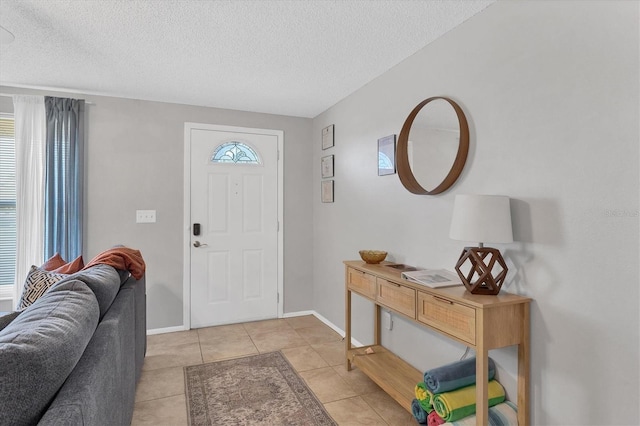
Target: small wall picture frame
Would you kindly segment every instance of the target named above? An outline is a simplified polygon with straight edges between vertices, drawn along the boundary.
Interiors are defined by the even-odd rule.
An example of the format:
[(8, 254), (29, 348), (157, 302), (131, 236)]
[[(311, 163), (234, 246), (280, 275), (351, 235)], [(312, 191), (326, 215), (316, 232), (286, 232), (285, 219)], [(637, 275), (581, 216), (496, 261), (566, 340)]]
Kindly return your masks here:
[(334, 125), (332, 124), (322, 129), (322, 149), (325, 150), (334, 146)]
[(326, 178), (334, 177), (334, 155), (330, 155), (328, 156), (322, 157), (321, 162), (321, 175), (323, 179)]
[(326, 180), (321, 182), (321, 199), (322, 203), (334, 203), (334, 180)]
[(394, 134), (378, 139), (378, 175), (381, 176), (396, 174), (396, 161), (395, 157), (396, 151), (396, 135)]

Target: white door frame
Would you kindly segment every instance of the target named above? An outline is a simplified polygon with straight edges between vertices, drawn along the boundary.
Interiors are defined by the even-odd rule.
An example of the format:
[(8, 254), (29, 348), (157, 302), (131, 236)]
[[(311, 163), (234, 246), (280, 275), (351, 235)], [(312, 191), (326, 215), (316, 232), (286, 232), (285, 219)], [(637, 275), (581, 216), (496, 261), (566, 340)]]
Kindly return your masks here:
[(284, 161), (283, 146), (284, 132), (280, 130), (262, 129), (185, 122), (184, 133), (184, 195), (183, 204), (184, 208), (183, 221), (183, 328), (188, 331), (191, 327), (190, 315), (191, 311), (190, 295), (191, 291), (191, 279), (190, 275), (191, 257), (190, 247), (191, 241), (191, 152), (190, 148), (191, 130), (195, 129), (272, 135), (277, 136), (278, 140), (278, 159), (277, 168), (278, 192), (277, 209), (278, 227), (277, 236), (278, 240), (277, 267), (277, 277), (278, 297), (277, 304), (278, 318), (283, 318), (283, 304), (284, 300), (283, 293), (284, 285), (283, 270), (284, 266), (283, 251), (283, 209), (284, 205), (283, 200), (283, 165)]

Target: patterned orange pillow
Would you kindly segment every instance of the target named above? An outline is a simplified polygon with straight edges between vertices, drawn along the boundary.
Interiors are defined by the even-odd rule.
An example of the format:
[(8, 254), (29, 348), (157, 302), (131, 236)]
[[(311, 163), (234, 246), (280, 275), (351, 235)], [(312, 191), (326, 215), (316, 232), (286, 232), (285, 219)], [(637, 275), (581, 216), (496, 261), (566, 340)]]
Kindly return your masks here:
[(77, 272), (84, 268), (84, 263), (81, 255), (74, 260), (59, 267), (52, 271), (59, 274), (72, 274)]
[(66, 262), (61, 256), (58, 252), (56, 254), (47, 260), (40, 268), (46, 271), (52, 271), (56, 269), (61, 267), (66, 264)]

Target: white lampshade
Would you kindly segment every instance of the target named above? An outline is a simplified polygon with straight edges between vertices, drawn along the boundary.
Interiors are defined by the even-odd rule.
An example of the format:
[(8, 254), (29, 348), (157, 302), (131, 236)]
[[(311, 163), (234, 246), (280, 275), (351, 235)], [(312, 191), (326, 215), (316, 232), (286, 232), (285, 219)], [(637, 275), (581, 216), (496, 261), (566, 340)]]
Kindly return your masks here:
[(456, 195), (449, 237), (456, 240), (483, 243), (508, 243), (513, 242), (513, 238), (510, 205), (509, 197), (494, 195)]

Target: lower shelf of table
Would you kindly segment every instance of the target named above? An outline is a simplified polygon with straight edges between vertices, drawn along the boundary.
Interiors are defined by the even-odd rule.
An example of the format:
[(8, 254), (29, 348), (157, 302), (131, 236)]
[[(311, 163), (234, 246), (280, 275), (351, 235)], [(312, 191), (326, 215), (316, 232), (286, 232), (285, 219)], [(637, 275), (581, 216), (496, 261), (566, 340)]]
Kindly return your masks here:
[[(403, 407), (411, 413), (411, 403), (415, 396), (414, 390), (417, 383), (423, 381), (423, 374), (387, 349), (379, 345), (360, 347), (349, 350), (347, 356), (351, 363), (363, 372), (377, 384)], [(366, 355), (365, 350), (370, 347), (374, 352)]]

